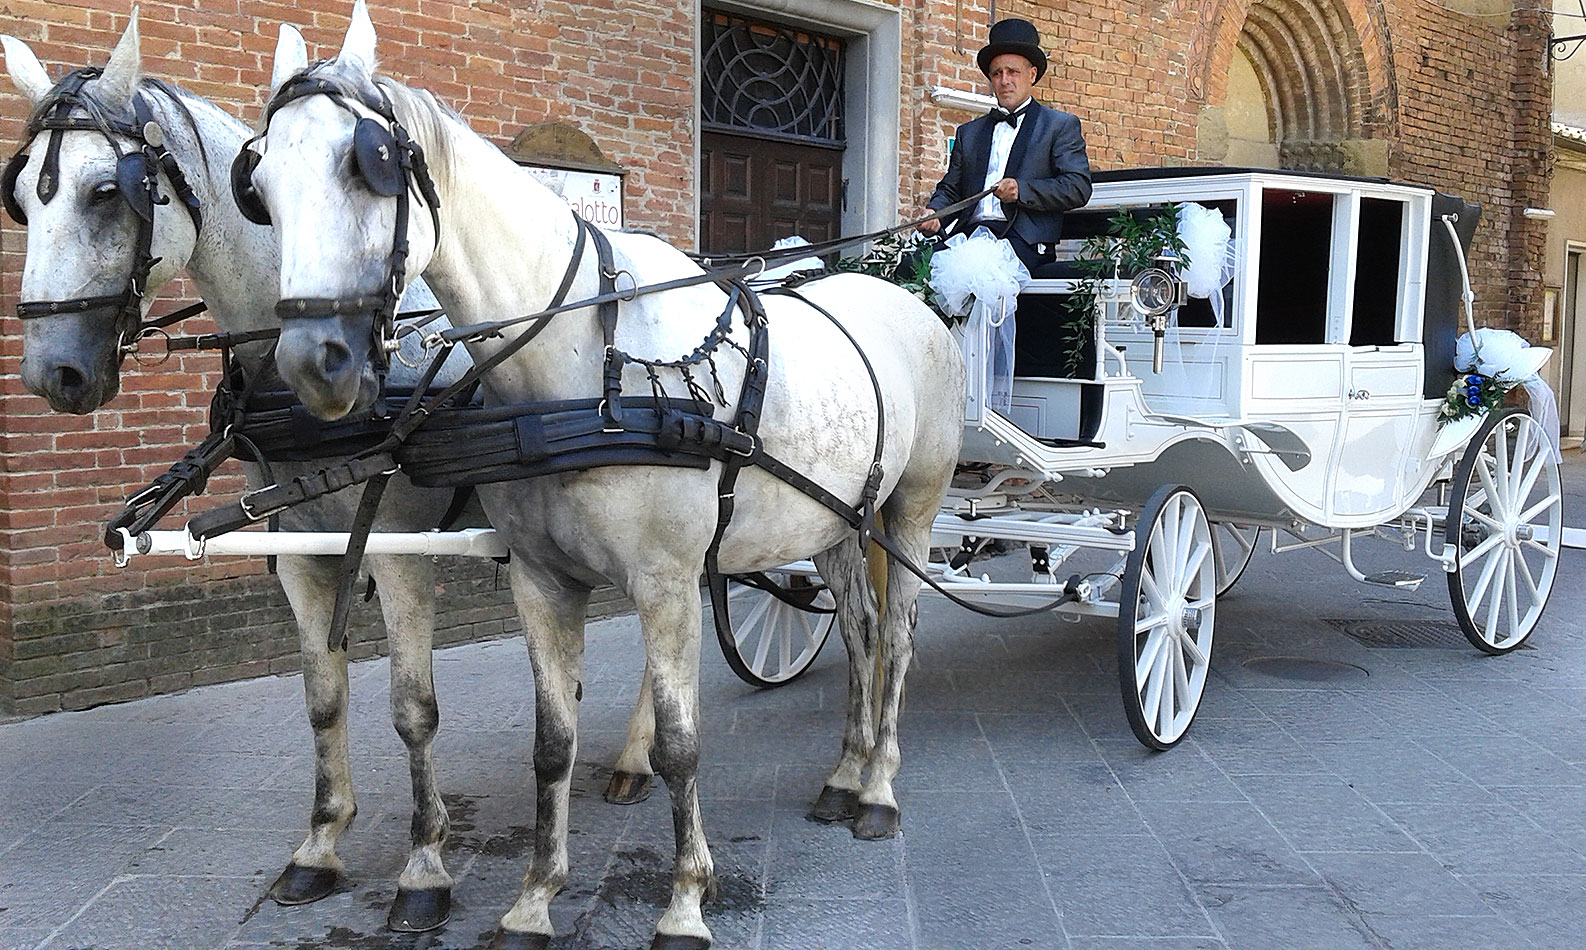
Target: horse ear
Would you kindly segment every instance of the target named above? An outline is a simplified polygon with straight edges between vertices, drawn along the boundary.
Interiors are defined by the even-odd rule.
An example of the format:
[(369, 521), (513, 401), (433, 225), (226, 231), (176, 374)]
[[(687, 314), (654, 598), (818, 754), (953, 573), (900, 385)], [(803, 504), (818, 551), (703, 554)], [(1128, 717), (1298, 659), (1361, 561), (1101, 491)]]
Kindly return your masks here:
[(15, 87), (36, 106), (53, 87), (46, 71), (30, 48), (25, 42), (8, 35), (0, 35), (0, 44), (4, 50), (7, 70)]
[(376, 39), (373, 25), (369, 16), (365, 0), (356, 0), (343, 46), (337, 58), (338, 62), (359, 61), (363, 69), (372, 73), (375, 63), (375, 45)]
[(138, 26), (138, 9), (134, 6), (128, 27), (114, 49), (102, 75), (97, 82), (96, 91), (102, 103), (113, 108), (124, 106), (130, 103), (135, 93), (141, 70), (141, 50)]
[(272, 94), (288, 79), (305, 68), (308, 64), (306, 44), (301, 33), (293, 26), (283, 23), (280, 27), (278, 43), (274, 56), (270, 88)]

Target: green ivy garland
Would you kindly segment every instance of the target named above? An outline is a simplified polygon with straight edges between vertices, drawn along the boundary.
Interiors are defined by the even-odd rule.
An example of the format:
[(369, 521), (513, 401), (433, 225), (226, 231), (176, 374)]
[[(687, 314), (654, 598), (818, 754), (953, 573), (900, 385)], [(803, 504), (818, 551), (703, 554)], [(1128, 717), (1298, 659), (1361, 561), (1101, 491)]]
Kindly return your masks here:
[(1178, 232), (1179, 204), (1169, 203), (1159, 212), (1139, 218), (1123, 208), (1108, 219), (1108, 234), (1085, 239), (1072, 263), (1081, 275), (1075, 290), (1063, 304), (1070, 316), (1060, 332), (1064, 341), (1065, 376), (1073, 377), (1079, 372), (1087, 343), (1093, 339), (1100, 281), (1111, 276), (1126, 280), (1155, 265), (1156, 257), (1167, 250), (1182, 260), (1181, 270), (1189, 265), (1185, 244)]

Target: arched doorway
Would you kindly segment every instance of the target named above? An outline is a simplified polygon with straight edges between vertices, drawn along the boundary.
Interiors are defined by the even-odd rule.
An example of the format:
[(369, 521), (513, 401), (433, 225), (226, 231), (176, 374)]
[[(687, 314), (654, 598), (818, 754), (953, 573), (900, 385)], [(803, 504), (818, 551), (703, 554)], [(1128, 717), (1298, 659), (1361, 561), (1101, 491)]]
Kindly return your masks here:
[(1221, 91), (1221, 103), (1208, 109), (1213, 121), (1202, 123), (1202, 157), (1227, 164), (1378, 175), (1387, 173), (1389, 118), (1395, 105), (1391, 71), (1385, 68), (1389, 55), (1368, 5), (1335, 0), (1250, 0), (1246, 3), (1224, 1), (1220, 22), (1243, 22), (1231, 43), (1223, 33), (1222, 48), (1212, 50), (1205, 68), (1223, 71), (1222, 82), (1210, 82), (1213, 103)]

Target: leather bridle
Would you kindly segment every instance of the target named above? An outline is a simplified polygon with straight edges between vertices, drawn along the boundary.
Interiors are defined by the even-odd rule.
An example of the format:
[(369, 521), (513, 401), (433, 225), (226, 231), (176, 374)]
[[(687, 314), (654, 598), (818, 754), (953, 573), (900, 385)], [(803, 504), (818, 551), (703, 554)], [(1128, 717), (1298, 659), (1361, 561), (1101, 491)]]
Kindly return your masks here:
[[(158, 188), (159, 173), (163, 171), (197, 231), (203, 222), (197, 197), (172, 154), (165, 147), (165, 134), (141, 88), (131, 99), (131, 118), (109, 115), (103, 105), (84, 91), (86, 83), (101, 76), (101, 68), (78, 68), (56, 84), (31, 117), (25, 129), (25, 140), (0, 173), (0, 199), (9, 215), (21, 225), (28, 223), (14, 191), (21, 171), (31, 157), (31, 148), (38, 135), (51, 131), (35, 191), (40, 200), (47, 205), (59, 192), (59, 152), (65, 131), (100, 132), (117, 156), (116, 176), (119, 192), (138, 222), (131, 271), (122, 289), (116, 293), (61, 300), (21, 301), (17, 307), (17, 317), (23, 321), (70, 314), (112, 311), (121, 359), (134, 350), (142, 337), (175, 321), (167, 317), (145, 323), (142, 318), (142, 301), (150, 272), (160, 259), (152, 254), (154, 207), (171, 203)], [(134, 141), (134, 151), (124, 151), (117, 135)], [(180, 314), (191, 315), (191, 307)]]
[[(376, 96), (359, 89), (345, 90), (331, 80), (316, 76), (312, 67), (284, 82), (269, 100), (259, 132), (242, 146), (230, 173), (233, 193), (244, 216), (260, 225), (270, 224), (269, 214), (253, 185), (252, 175), (262, 155), (251, 147), (265, 137), (274, 114), (287, 104), (321, 94), (354, 116), (353, 157), (359, 179), (376, 195), (396, 198), (396, 223), (383, 286), (374, 292), (336, 298), (282, 298), (276, 305), (276, 314), (284, 325), (294, 320), (368, 316), (371, 328), (371, 360), (382, 378), (389, 366), (390, 343), (394, 343), (396, 310), (402, 293), (409, 250), (408, 231), (412, 187), (416, 189), (429, 207), (437, 245), (440, 236), (439, 199), (422, 150), (401, 125), (384, 91), (375, 86)], [(349, 96), (387, 122), (389, 128), (359, 113), (349, 100)]]

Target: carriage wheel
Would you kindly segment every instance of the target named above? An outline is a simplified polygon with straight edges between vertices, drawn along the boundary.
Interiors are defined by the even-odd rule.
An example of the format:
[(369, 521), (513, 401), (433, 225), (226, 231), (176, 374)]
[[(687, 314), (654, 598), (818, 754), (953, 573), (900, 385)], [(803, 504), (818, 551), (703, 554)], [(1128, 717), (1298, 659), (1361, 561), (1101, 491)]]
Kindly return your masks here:
[[(750, 685), (765, 688), (787, 685), (805, 673), (819, 654), (835, 624), (835, 614), (814, 612), (788, 603), (767, 592), (729, 580), (728, 613), (742, 613), (742, 619), (733, 621), (731, 630), (718, 630), (717, 635), (726, 661), (735, 674)], [(830, 610), (836, 601), (826, 586), (817, 579), (778, 572), (767, 572), (769, 578), (812, 607)]]
[(1220, 597), (1233, 587), (1253, 558), (1260, 536), (1261, 530), (1260, 526), (1244, 525), (1228, 522), (1213, 522), (1213, 550), (1216, 572), (1216, 595)]
[(1454, 473), (1444, 541), (1452, 547), (1455, 569), (1447, 574), (1452, 604), (1461, 629), (1474, 646), (1490, 654), (1504, 654), (1518, 648), (1533, 631), (1545, 607), (1555, 580), (1562, 537), (1562, 495), (1559, 468), (1542, 427), (1522, 409), (1512, 408), (1491, 416), (1467, 447)]
[(1120, 592), (1118, 619), (1120, 679), (1126, 715), (1138, 741), (1150, 748), (1164, 751), (1178, 743), (1188, 730), (1202, 698), (1212, 649), (1217, 579), (1212, 528), (1196, 495), (1187, 487), (1170, 485), (1158, 490), (1145, 507), (1135, 527), (1136, 546), (1128, 558)]

